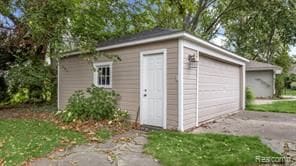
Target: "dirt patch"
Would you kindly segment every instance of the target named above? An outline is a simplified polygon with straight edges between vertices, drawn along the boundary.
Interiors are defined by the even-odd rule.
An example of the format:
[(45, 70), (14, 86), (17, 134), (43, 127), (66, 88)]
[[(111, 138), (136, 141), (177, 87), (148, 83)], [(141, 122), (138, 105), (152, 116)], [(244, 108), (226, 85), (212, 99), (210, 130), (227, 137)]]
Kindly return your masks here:
[[(54, 121), (56, 118), (53, 111), (49, 111), (50, 108), (49, 107), (47, 108), (42, 106), (41, 105), (39, 109), (38, 106), (24, 105), (20, 105), (22, 106), (18, 106), (12, 107), (13, 106), (1, 107), (0, 110), (0, 119), (30, 119), (39, 120)], [(47, 109), (49, 110), (47, 111), (41, 111), (42, 108)]]
[(85, 134), (90, 141), (100, 142), (102, 140), (98, 140), (95, 135), (97, 131), (102, 128), (110, 130), (110, 132), (114, 135), (120, 134), (124, 133), (128, 131), (132, 128), (131, 124), (126, 121), (116, 121), (108, 120), (96, 121), (92, 120), (86, 121), (78, 121), (70, 123), (63, 123), (55, 114), (55, 108), (51, 106), (40, 106), (24, 105), (20, 105), (22, 106), (0, 108), (0, 120), (3, 119), (15, 119), (32, 120), (36, 120), (49, 121), (54, 123), (63, 129), (69, 129), (77, 131)]

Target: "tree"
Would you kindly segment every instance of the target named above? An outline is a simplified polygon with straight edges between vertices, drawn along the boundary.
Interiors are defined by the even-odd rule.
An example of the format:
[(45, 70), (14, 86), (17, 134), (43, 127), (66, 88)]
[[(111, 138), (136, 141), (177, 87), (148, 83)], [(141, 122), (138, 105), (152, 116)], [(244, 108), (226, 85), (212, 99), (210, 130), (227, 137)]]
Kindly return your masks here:
[(145, 7), (149, 12), (156, 25), (161, 27), (168, 28), (173, 28), (182, 29), (188, 31), (197, 35), (207, 40), (214, 38), (216, 34), (218, 34), (223, 22), (231, 17), (236, 14), (245, 3), (245, 1), (235, 0), (173, 0), (148, 0), (147, 4), (144, 3)]
[(295, 4), (292, 0), (284, 1), (278, 0), (266, 1), (262, 1), (248, 0), (245, 6), (239, 11), (230, 19), (223, 23), (226, 32), (225, 34), (228, 39), (228, 47), (234, 48), (236, 52), (250, 59), (255, 60), (263, 61), (268, 63), (272, 63), (276, 57), (287, 53), (289, 48), (287, 47), (290, 45), (294, 45), (296, 37), (296, 11)]
[(46, 54), (53, 56), (57, 55), (66, 50), (72, 49), (73, 45), (75, 49), (86, 50), (91, 50), (99, 42), (111, 38), (142, 30), (147, 26), (142, 19), (142, 15), (136, 14), (140, 9), (137, 3), (130, 3), (126, 1), (92, 0), (47, 0), (43, 1), (37, 0), (7, 0), (0, 2), (0, 15), (4, 16), (0, 21), (1, 32), (4, 34), (5, 42), (0, 46), (3, 50), (0, 54), (7, 54), (7, 57), (15, 56), (17, 51), (28, 56), (36, 56), (43, 59)]
[[(52, 97), (54, 93), (54, 89), (52, 84), (55, 77), (50, 75), (51, 71), (42, 62), (47, 55), (53, 58), (59, 58), (63, 52), (71, 50), (93, 51), (97, 43), (111, 38), (120, 36), (145, 29), (148, 25), (144, 22), (143, 15), (137, 15), (139, 8), (138, 3), (130, 3), (126, 1), (92, 0), (28, 0), (0, 0), (0, 36), (1, 40), (0, 47), (0, 70), (9, 70), (6, 80), (9, 84), (8, 90), (11, 97), (17, 101), (31, 101), (36, 102), (49, 101), (48, 96)], [(5, 88), (2, 84), (0, 89)]]

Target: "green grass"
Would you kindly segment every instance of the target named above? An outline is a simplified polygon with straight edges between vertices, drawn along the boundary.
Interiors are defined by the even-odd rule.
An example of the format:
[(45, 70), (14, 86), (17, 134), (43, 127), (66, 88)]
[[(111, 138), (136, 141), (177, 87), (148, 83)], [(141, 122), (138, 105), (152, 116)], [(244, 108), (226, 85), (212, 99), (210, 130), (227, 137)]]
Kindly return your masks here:
[(108, 139), (111, 138), (112, 134), (112, 133), (109, 129), (105, 128), (103, 128), (99, 129), (96, 133), (96, 137), (100, 140), (103, 141)]
[(171, 132), (151, 132), (148, 137), (148, 143), (145, 147), (145, 151), (150, 154), (152, 154), (155, 158), (159, 159), (161, 164), (165, 166), (181, 166), (185, 165), (192, 166), (194, 165), (199, 166), (208, 166), (223, 165), (227, 166), (248, 165), (256, 165), (256, 156), (278, 156), (280, 155), (275, 153), (269, 148), (261, 142), (257, 137), (238, 136), (215, 134), (194, 134)]
[(273, 102), (272, 104), (254, 105), (251, 105), (247, 107), (247, 110), (254, 111), (271, 112), (289, 113), (296, 113), (296, 101), (281, 101), (277, 102)]
[(284, 93), (285, 91), (284, 95), (292, 96), (296, 96), (296, 90), (288, 89), (284, 90)]
[(85, 142), (85, 139), (83, 135), (77, 132), (62, 129), (50, 122), (37, 121), (31, 120), (0, 120), (0, 160), (3, 159), (5, 160), (5, 165), (19, 165), (23, 162), (32, 158), (39, 157), (43, 156), (53, 151), (55, 148), (65, 146), (71, 144), (76, 144)]

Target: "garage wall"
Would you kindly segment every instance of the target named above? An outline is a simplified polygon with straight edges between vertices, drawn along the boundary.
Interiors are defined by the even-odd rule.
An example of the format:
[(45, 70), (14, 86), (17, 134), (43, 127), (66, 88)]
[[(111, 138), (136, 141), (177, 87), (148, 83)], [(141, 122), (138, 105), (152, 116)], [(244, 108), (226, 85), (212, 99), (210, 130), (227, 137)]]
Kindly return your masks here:
[(183, 120), (184, 130), (189, 129), (196, 126), (197, 114), (197, 69), (199, 68), (190, 68), (190, 65), (188, 61), (188, 56), (193, 54), (197, 54), (197, 51), (186, 47), (184, 47), (184, 58), (183, 62), (184, 62), (183, 70), (184, 74), (183, 73), (184, 83), (183, 81), (184, 87), (183, 99), (184, 101), (183, 105), (184, 113)]
[(257, 97), (269, 98), (273, 96), (274, 92), (273, 88), (274, 86), (273, 71), (271, 70), (269, 71), (247, 71), (246, 74), (246, 86), (250, 88), (254, 95)]
[[(112, 87), (116, 92), (120, 94), (119, 103), (121, 108), (127, 110), (130, 114), (131, 119), (135, 121), (139, 105), (139, 88), (140, 82), (139, 75), (140, 52), (144, 51), (167, 48), (167, 128), (172, 129), (176, 129), (178, 125), (178, 84), (176, 79), (178, 74), (178, 40), (167, 40), (169, 41), (164, 41), (117, 49), (112, 50), (104, 53), (120, 55), (121, 61), (113, 63), (112, 74), (113, 74)], [(91, 86), (93, 82), (93, 75), (92, 64), (78, 56), (73, 56), (71, 57), (65, 58), (60, 61), (59, 82), (59, 108), (63, 109), (67, 103), (70, 96), (77, 90), (83, 90)], [(106, 59), (102, 59), (98, 61), (107, 61)]]
[(237, 111), (241, 109), (241, 94), (241, 70), (242, 70), (240, 66), (235, 65), (209, 58), (206, 54), (200, 54), (199, 67), (199, 89), (198, 93), (199, 97), (198, 110), (198, 118), (199, 122), (205, 121), (221, 115), (227, 113), (231, 113)]

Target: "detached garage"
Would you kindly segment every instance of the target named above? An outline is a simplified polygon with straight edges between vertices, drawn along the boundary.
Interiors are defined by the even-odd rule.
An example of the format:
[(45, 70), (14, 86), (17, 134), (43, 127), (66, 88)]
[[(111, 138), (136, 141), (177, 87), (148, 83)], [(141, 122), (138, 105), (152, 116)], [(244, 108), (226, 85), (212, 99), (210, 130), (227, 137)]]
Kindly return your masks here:
[(246, 64), (246, 85), (252, 92), (255, 96), (257, 98), (272, 98), (275, 94), (276, 90), (275, 83), (276, 76), (282, 72), (282, 68), (278, 66), (260, 62), (255, 61), (251, 61)]
[(132, 121), (136, 120), (138, 114), (140, 115), (138, 122), (143, 125), (160, 127), (166, 129), (177, 129), (181, 131), (188, 130), (196, 127), (202, 123), (222, 115), (236, 112), (244, 109), (245, 79), (245, 64), (248, 60), (212, 44), (198, 38), (184, 31), (163, 29), (154, 29), (150, 31), (146, 31), (130, 36), (105, 42), (98, 45), (96, 50), (107, 55), (116, 55), (120, 57), (121, 61), (116, 62), (104, 57), (91, 62), (84, 59), (82, 52), (72, 52), (65, 54), (64, 58), (60, 59), (58, 69), (58, 105), (59, 109), (64, 109), (69, 98), (76, 90), (84, 90), (92, 85), (114, 90), (120, 94), (119, 104), (122, 109), (128, 110)]

